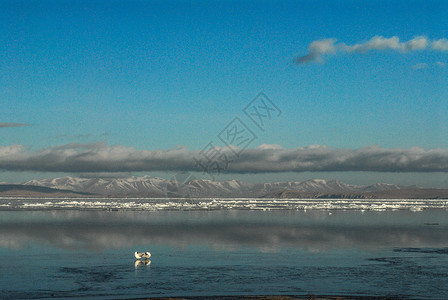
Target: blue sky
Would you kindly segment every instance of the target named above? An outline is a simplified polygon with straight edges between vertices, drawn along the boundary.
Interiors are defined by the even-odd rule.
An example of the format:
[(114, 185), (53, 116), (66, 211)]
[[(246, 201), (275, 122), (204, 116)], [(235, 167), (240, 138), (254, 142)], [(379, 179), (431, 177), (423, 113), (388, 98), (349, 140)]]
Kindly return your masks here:
[[(49, 149), (70, 144), (103, 145), (141, 151), (169, 150), (184, 147), (190, 151), (202, 150), (210, 141), (218, 141), (217, 136), (235, 116), (250, 124), (242, 110), (261, 91), (283, 112), (267, 124), (264, 132), (255, 130), (257, 138), (247, 149), (264, 144), (275, 144), (287, 149), (320, 145), (332, 148), (354, 150), (374, 146), (383, 149), (410, 149), (417, 147), (426, 151), (438, 149), (443, 153), (435, 158), (445, 165), (448, 146), (448, 51), (431, 48), (433, 43), (448, 38), (448, 4), (444, 1), (0, 1), (0, 124), (21, 123), (29, 126), (0, 126), (0, 145), (4, 153), (13, 145), (21, 145), (18, 156), (30, 158)], [(421, 184), (428, 186), (448, 186), (447, 167), (435, 173), (424, 169), (392, 169), (385, 172), (368, 169), (339, 171), (323, 170), (273, 172), (224, 172), (222, 180), (232, 178), (267, 181), (296, 180), (319, 177), (338, 178), (355, 183), (390, 181), (405, 184)], [(363, 52), (339, 51), (322, 54), (321, 60), (300, 64), (295, 60), (308, 54), (312, 42), (329, 39), (344, 45), (367, 44), (373, 37), (398, 38), (402, 44), (419, 37), (426, 37), (428, 48), (412, 51), (397, 51), (393, 49), (375, 49)], [(14, 168), (15, 157), (4, 155), (2, 159), (8, 166), (0, 165), (0, 181), (17, 181), (79, 173), (43, 168)], [(177, 170), (151, 170), (125, 172), (168, 177)]]

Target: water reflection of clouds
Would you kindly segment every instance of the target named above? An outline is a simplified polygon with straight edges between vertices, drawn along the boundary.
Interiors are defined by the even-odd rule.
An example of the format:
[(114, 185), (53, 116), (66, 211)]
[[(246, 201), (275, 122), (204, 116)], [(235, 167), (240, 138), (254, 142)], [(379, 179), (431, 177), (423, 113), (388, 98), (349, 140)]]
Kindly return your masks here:
[(320, 251), (339, 248), (375, 249), (381, 247), (441, 247), (448, 246), (448, 227), (446, 222), (436, 226), (425, 226), (422, 217), (416, 217), (414, 223), (396, 214), (394, 221), (385, 221), (394, 216), (375, 217), (367, 215), (361, 217), (350, 212), (340, 213), (338, 217), (331, 219), (324, 214), (307, 214), (302, 213), (292, 214), (254, 214), (241, 212), (235, 215), (225, 215), (208, 212), (194, 214), (182, 213), (164, 213), (138, 214), (131, 212), (108, 213), (104, 212), (60, 212), (53, 213), (36, 212), (16, 218), (7, 217), (0, 220), (0, 247), (12, 249), (20, 249), (33, 243), (65, 249), (83, 249), (100, 251), (106, 249), (133, 247), (135, 245), (165, 245), (179, 247), (194, 245), (203, 245), (223, 249), (232, 249), (240, 247), (253, 247), (265, 250), (274, 250), (290, 247), (311, 251)]

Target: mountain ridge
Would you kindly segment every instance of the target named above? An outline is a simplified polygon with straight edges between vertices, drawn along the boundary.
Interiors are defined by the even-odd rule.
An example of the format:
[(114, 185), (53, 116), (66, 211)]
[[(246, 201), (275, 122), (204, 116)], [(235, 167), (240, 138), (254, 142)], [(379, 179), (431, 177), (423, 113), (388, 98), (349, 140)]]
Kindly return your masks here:
[(56, 197), (80, 197), (99, 196), (90, 193), (82, 192), (77, 192), (69, 190), (63, 190), (40, 186), (27, 185), (19, 184), (14, 184), (0, 183), (0, 196), (8, 196), (12, 197), (17, 196), (28, 196), (43, 197), (47, 196)]
[(246, 197), (252, 198), (261, 197), (284, 198), (370, 198), (384, 197), (388, 198), (392, 195), (399, 198), (401, 193), (407, 196), (412, 195), (411, 189), (416, 194), (424, 197), (424, 190), (434, 197), (445, 196), (445, 190), (439, 189), (424, 189), (413, 186), (408, 187), (385, 183), (377, 183), (370, 185), (359, 185), (347, 184), (338, 180), (312, 179), (304, 181), (271, 182), (263, 183), (248, 183), (236, 180), (220, 181), (215, 181), (199, 179), (194, 179), (184, 182), (148, 176), (134, 176), (126, 178), (78, 178), (68, 176), (64, 177), (29, 181), (21, 185), (43, 187), (92, 195), (115, 197), (146, 197), (150, 198), (159, 197), (221, 197), (225, 198)]
[(448, 189), (426, 189), (414, 186), (402, 186), (386, 183), (377, 183), (370, 185), (359, 185), (347, 184), (338, 180), (311, 179), (304, 181), (273, 182), (261, 183), (248, 183), (236, 180), (220, 181), (215, 181), (200, 179), (194, 179), (183, 182), (148, 176), (134, 176), (126, 178), (79, 178), (67, 176), (57, 178), (28, 181), (22, 184), (0, 184), (0, 196), (50, 197), (133, 197), (156, 198), (194, 197), (251, 198), (277, 198), (281, 199), (294, 198), (312, 198), (385, 199), (433, 199), (448, 198)]

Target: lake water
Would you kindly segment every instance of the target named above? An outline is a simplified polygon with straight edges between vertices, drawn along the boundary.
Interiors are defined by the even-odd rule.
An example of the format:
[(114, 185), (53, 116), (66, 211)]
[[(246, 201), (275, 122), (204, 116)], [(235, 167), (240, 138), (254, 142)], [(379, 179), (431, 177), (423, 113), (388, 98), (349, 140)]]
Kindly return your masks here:
[[(13, 299), (86, 297), (91, 298), (122, 298), (176, 296), (265, 295), (334, 295), (385, 296), (415, 299), (448, 299), (448, 209), (400, 210), (296, 210), (284, 209), (265, 211), (233, 209), (201, 210), (170, 210), (148, 211), (122, 210), (115, 211), (50, 208), (42, 209), (20, 209), (0, 211), (0, 298)], [(136, 264), (133, 254), (135, 250), (152, 252), (151, 264)]]

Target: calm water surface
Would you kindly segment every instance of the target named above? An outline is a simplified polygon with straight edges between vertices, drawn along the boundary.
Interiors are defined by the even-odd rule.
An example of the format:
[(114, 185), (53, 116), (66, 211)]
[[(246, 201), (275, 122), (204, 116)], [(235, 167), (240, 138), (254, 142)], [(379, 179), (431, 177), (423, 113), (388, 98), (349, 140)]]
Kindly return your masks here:
[[(72, 297), (109, 298), (164, 296), (239, 295), (281, 294), (290, 295), (328, 295), (393, 296), (416, 299), (448, 299), (448, 210), (398, 211), (257, 211), (229, 210), (207, 211), (158, 211), (151, 212), (117, 211), (46, 210), (42, 211), (0, 211), (0, 298), (13, 299)], [(151, 264), (136, 265), (133, 254), (135, 250), (152, 252)]]

